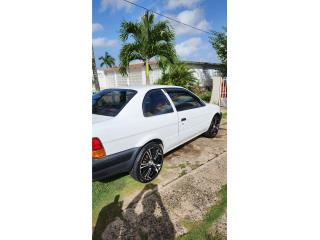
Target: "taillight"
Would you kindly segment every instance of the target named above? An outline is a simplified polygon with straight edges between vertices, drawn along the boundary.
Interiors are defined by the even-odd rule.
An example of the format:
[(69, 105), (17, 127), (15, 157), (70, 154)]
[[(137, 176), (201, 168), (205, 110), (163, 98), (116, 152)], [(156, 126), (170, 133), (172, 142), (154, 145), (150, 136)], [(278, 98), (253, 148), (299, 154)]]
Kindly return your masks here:
[(92, 139), (92, 157), (93, 159), (105, 157), (106, 155), (104, 148), (99, 138), (95, 137), (93, 138)]

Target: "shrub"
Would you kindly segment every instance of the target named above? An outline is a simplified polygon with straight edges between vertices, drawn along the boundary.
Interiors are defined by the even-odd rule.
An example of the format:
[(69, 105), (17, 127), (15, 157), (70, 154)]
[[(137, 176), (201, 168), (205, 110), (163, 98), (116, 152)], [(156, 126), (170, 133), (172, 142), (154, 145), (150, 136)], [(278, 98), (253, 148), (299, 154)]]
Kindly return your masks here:
[(206, 102), (210, 102), (211, 96), (211, 91), (205, 91), (201, 93), (200, 92), (199, 96), (202, 100)]

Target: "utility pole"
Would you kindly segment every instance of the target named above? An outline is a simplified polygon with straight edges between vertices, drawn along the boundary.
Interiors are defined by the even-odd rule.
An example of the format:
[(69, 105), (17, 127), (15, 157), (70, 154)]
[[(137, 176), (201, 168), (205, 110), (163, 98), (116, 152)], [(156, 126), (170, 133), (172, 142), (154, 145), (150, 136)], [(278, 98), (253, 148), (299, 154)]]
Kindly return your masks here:
[(96, 66), (95, 58), (94, 54), (93, 45), (92, 48), (92, 63), (93, 79), (93, 83), (95, 87), (95, 88), (96, 91), (100, 91), (100, 87), (99, 84), (97, 71)]

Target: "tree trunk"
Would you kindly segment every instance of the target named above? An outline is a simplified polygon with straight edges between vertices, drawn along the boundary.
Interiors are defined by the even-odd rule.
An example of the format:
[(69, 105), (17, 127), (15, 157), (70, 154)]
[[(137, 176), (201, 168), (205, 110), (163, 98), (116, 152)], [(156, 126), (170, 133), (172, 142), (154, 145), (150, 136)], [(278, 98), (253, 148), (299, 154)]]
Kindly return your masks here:
[(147, 59), (145, 64), (146, 68), (145, 70), (146, 74), (146, 85), (150, 85), (149, 72), (149, 64)]
[(94, 55), (93, 46), (92, 47), (92, 65), (93, 77), (93, 81), (95, 88), (96, 91), (100, 91), (100, 87), (98, 79), (98, 75), (97, 72), (95, 59)]

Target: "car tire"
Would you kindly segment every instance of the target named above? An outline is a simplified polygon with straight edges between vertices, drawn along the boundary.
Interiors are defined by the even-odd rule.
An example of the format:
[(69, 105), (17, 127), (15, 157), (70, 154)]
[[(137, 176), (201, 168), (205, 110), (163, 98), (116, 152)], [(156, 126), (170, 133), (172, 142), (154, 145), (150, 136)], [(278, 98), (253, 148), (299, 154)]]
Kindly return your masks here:
[(219, 114), (216, 114), (213, 118), (211, 122), (208, 130), (203, 135), (208, 138), (212, 138), (216, 137), (217, 134), (219, 129), (221, 118)]
[(140, 182), (145, 183), (151, 182), (153, 180), (157, 177), (160, 172), (162, 168), (163, 162), (163, 146), (160, 144), (153, 142), (147, 144), (143, 147), (142, 148), (137, 156), (132, 169), (131, 168), (130, 174), (134, 179)]

